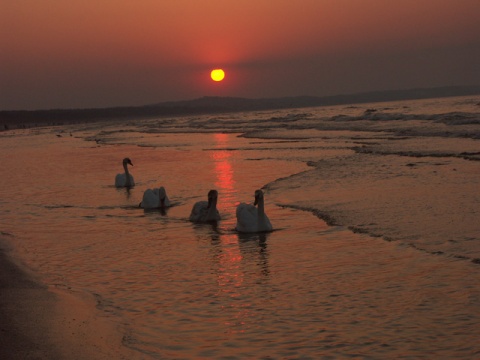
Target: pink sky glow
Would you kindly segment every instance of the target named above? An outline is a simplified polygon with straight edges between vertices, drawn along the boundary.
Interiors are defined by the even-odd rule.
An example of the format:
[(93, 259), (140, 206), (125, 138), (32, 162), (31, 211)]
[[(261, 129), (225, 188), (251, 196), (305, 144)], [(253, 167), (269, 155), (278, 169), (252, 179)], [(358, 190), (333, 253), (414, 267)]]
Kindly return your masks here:
[[(3, 0), (0, 5), (0, 110), (25, 109), (69, 108), (139, 105), (166, 101), (185, 100), (206, 96), (234, 96), (255, 98), (306, 95), (322, 96), (368, 91), (456, 85), (480, 85), (480, 0), (251, 0), (227, 1), (223, 0), (127, 1), (100, 0), (96, 1), (72, 0)], [(218, 66), (226, 71), (225, 81), (215, 83), (210, 78), (210, 71)]]

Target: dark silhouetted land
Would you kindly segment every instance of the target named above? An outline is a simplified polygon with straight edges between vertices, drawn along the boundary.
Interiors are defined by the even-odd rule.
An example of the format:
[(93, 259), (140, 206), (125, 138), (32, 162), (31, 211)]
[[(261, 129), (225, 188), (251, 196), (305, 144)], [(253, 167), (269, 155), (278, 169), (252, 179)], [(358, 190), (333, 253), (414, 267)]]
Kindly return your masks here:
[(449, 86), (451, 87), (424, 88), (405, 90), (379, 91), (354, 94), (319, 97), (307, 96), (256, 99), (229, 97), (204, 97), (192, 100), (159, 103), (141, 106), (135, 106), (81, 109), (59, 109), (28, 111), (17, 110), (5, 111), (0, 111), (0, 130), (6, 130), (10, 128), (27, 127), (46, 125), (61, 125), (74, 122), (85, 122), (107, 120), (172, 116), (249, 111), (341, 105), (347, 104), (434, 98), (457, 96), (480, 95), (480, 86)]

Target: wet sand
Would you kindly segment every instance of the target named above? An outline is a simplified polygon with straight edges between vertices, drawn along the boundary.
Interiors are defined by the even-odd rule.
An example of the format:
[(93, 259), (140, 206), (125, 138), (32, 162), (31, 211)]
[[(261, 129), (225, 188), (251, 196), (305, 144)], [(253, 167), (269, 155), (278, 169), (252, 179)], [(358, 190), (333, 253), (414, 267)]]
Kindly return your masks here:
[[(123, 335), (119, 326), (96, 309), (96, 301), (93, 297), (78, 293), (68, 289), (51, 289), (36, 280), (34, 276), (9, 256), (9, 251), (0, 243), (0, 359), (126, 359), (139, 358), (138, 354), (122, 345)], [(5, 235), (1, 235), (0, 242), (4, 241)]]
[[(297, 193), (295, 199), (290, 199), (281, 205), (312, 211), (330, 224), (346, 226), (352, 231), (403, 243), (428, 253), (480, 263), (480, 251), (477, 239), (480, 232), (480, 226), (477, 220), (480, 197), (478, 189), (478, 159), (473, 157), (465, 159), (464, 154), (473, 153), (478, 144), (475, 140), (467, 139), (424, 138), (418, 139), (396, 139), (373, 137), (362, 140), (362, 147), (340, 153), (333, 153), (328, 157), (321, 153), (317, 159), (310, 155), (309, 170), (267, 185), (272, 195), (280, 194), (286, 186), (293, 188), (301, 185), (303, 192)], [(328, 137), (328, 132), (320, 132), (318, 137)], [(407, 148), (413, 155), (403, 155)], [(290, 130), (291, 137), (296, 134)]]

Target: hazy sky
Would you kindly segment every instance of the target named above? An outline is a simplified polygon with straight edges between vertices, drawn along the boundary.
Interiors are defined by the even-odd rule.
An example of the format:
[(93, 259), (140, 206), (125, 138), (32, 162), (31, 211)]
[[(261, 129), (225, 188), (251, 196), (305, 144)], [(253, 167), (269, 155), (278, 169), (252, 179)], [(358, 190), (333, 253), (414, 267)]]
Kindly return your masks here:
[[(138, 105), (174, 100), (188, 100), (208, 95), (249, 97), (254, 98), (305, 95), (332, 95), (377, 90), (385, 90), (452, 85), (480, 85), (480, 0), (137, 0), (0, 0), (0, 109), (22, 109), (75, 108)], [(209, 78), (210, 69), (222, 67), (227, 75), (223, 82), (215, 83)]]

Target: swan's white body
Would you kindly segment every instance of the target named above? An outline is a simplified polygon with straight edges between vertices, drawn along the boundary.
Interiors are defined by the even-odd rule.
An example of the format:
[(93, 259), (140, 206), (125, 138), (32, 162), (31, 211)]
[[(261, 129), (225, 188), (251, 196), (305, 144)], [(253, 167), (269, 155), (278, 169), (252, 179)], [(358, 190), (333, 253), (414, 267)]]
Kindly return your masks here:
[(128, 168), (128, 164), (133, 165), (130, 159), (129, 158), (125, 158), (124, 160), (123, 158), (123, 163), (124, 173), (117, 174), (115, 178), (115, 186), (118, 187), (133, 187), (136, 185), (135, 184), (133, 176), (129, 173)]
[[(235, 229), (239, 232), (245, 233), (249, 233), (264, 232), (272, 231), (272, 226), (268, 217), (265, 213), (264, 208), (264, 198), (262, 190), (255, 190), (255, 201), (253, 205), (244, 203), (239, 204), (236, 209), (237, 224)], [(254, 206), (257, 205), (258, 207)]]
[(189, 220), (195, 222), (212, 222), (220, 220), (220, 215), (217, 209), (218, 192), (215, 190), (210, 190), (208, 194), (208, 201), (200, 201), (194, 204), (190, 215)]
[(146, 209), (163, 209), (170, 206), (170, 201), (167, 196), (165, 188), (163, 186), (159, 188), (148, 189), (144, 192), (142, 201), (139, 206)]

